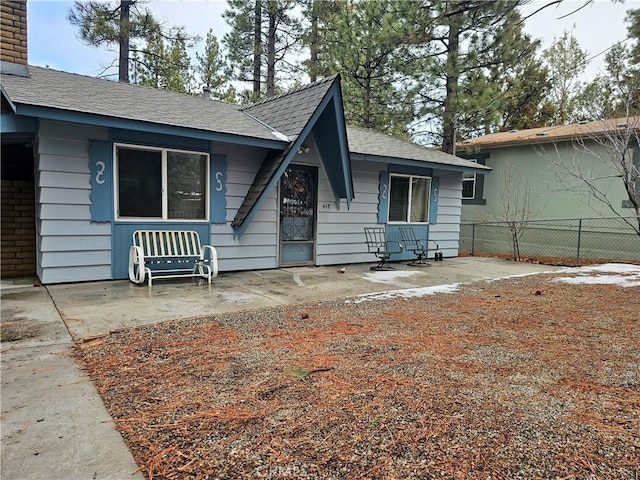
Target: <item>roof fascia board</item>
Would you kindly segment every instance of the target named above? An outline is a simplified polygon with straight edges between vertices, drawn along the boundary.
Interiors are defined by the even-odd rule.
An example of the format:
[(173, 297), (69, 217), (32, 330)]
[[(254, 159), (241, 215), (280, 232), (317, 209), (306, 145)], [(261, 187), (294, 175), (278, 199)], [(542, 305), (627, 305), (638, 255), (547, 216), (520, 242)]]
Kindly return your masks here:
[(532, 138), (519, 139), (493, 143), (484, 143), (477, 145), (462, 145), (457, 147), (459, 153), (471, 154), (497, 148), (506, 148), (520, 146), (533, 146), (551, 144), (561, 142), (567, 142), (591, 140), (596, 140), (606, 135), (611, 132), (583, 132), (582, 134), (578, 134), (551, 136), (543, 136)]
[[(346, 123), (344, 117), (344, 113), (341, 108), (343, 104), (342, 100), (340, 82), (340, 77), (338, 77), (338, 82), (332, 87), (335, 89), (334, 94), (334, 114), (335, 114), (342, 157), (344, 176), (344, 181), (347, 188), (347, 194), (346, 198), (347, 208), (349, 210), (351, 202), (355, 197), (352, 172), (348, 144), (348, 139), (346, 129)], [(339, 208), (339, 200), (337, 204)]]
[(240, 238), (246, 229), (262, 206), (270, 192), (276, 185), (300, 147), (311, 131), (317, 120), (327, 106), (333, 96), (332, 89), (329, 89), (327, 93), (316, 109), (298, 137), (291, 143), (283, 161), (260, 194), (259, 197), (245, 218), (242, 224), (234, 228), (235, 237)]
[(467, 173), (489, 174), (492, 170), (491, 168), (482, 166), (478, 167), (466, 167), (427, 161), (403, 159), (392, 157), (366, 155), (357, 153), (351, 153), (351, 160), (362, 161), (366, 161), (380, 163), (400, 165), (412, 167), (429, 168), (446, 171), (453, 171)]
[(2, 134), (13, 133), (33, 133), (37, 132), (38, 126), (38, 122), (37, 118), (14, 115), (14, 113), (7, 111), (0, 114), (1, 119), (0, 124), (0, 131)]
[(7, 93), (4, 87), (1, 83), (0, 86), (0, 91), (2, 95), (8, 103), (15, 114), (16, 112), (16, 106), (11, 99)]
[(25, 105), (17, 105), (16, 114), (26, 116), (58, 121), (130, 130), (135, 130), (166, 135), (182, 136), (223, 143), (244, 145), (282, 150), (286, 149), (286, 142), (275, 140), (269, 140), (222, 133), (212, 132), (176, 126), (153, 124), (141, 121), (101, 116), (80, 112), (75, 112)]

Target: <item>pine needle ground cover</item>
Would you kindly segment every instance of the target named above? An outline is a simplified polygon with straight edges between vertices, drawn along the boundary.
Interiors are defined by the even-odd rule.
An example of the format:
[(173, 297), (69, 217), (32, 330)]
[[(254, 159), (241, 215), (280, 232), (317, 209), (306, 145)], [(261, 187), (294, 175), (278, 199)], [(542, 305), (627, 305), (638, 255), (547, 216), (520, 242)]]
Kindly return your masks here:
[(324, 302), (169, 323), (125, 331), (81, 345), (76, 355), (95, 383), (113, 419), (146, 476), (155, 479), (194, 478), (236, 479), (251, 478), (383, 479), (538, 479), (559, 478), (637, 479), (640, 475), (640, 275), (622, 272), (615, 281), (589, 282), (597, 273), (582, 274), (583, 281), (573, 283), (571, 274), (547, 274), (460, 286), (457, 292), (386, 300)]

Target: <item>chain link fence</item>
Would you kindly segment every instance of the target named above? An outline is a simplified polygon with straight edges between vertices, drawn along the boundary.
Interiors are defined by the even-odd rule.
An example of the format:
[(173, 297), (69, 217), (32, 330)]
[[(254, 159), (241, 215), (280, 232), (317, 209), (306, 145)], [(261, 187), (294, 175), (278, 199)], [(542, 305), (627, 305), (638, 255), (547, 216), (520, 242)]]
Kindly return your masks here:
[[(640, 262), (640, 237), (626, 221), (618, 216), (609, 218), (584, 218), (507, 222), (462, 223), (460, 235), (460, 254), (484, 256), (489, 255), (522, 260), (533, 260), (546, 263), (578, 266), (582, 264), (605, 262)], [(625, 220), (637, 225), (637, 219), (632, 217)]]

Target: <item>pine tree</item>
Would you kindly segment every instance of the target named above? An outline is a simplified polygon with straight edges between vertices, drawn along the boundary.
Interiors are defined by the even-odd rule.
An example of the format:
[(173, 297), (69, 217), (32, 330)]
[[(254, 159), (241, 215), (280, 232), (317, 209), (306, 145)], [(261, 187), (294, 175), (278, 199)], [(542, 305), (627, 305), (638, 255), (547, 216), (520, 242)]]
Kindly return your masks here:
[(171, 40), (167, 40), (158, 32), (153, 33), (148, 39), (137, 60), (138, 63), (135, 68), (135, 74), (136, 82), (141, 85), (182, 93), (190, 93), (193, 89), (193, 73), (189, 55), (187, 51), (187, 39), (179, 30)]
[(582, 120), (581, 106), (582, 93), (586, 85), (581, 79), (587, 64), (588, 52), (581, 48), (576, 38), (570, 32), (564, 32), (562, 36), (555, 39), (552, 45), (542, 53), (542, 58), (549, 71), (551, 86), (548, 100), (555, 108), (556, 112), (552, 120), (552, 125), (561, 125)]
[(333, 2), (322, 3), (319, 18), (318, 35), (313, 66), (316, 76), (319, 72), (323, 74), (340, 73), (342, 77), (343, 99), (346, 119), (349, 124), (407, 137), (407, 126), (413, 117), (410, 91), (412, 86), (406, 79), (410, 69), (406, 39), (413, 28), (411, 12), (415, 9), (416, 3), (391, 0), (383, 0), (374, 2), (353, 0), (337, 0)]
[[(416, 42), (415, 51), (423, 72), (419, 84), (424, 85), (417, 100), (420, 105), (420, 121), (414, 124), (415, 132), (430, 137), (432, 142), (440, 144), (443, 151), (453, 154), (455, 142), (464, 136), (482, 134), (501, 127), (501, 112), (509, 99), (505, 88), (514, 68), (535, 52), (538, 45), (522, 32), (521, 18), (517, 9), (523, 2), (519, 0), (504, 0), (489, 2), (478, 0), (435, 0), (421, 2), (423, 9), (429, 13), (420, 17), (425, 38)], [(440, 124), (440, 132), (431, 126)]]
[(262, 95), (271, 96), (276, 92), (278, 79), (290, 75), (293, 62), (290, 57), (296, 54), (301, 34), (299, 19), (292, 15), (296, 0), (229, 0), (229, 7), (223, 15), (232, 30), (224, 36), (223, 41), (227, 48), (229, 61), (232, 66), (232, 78), (239, 81), (250, 82), (252, 86), (251, 101), (259, 100)]
[(168, 28), (161, 24), (146, 8), (142, 8), (143, 0), (121, 0), (113, 2), (92, 0), (88, 1), (76, 0), (74, 4), (70, 9), (67, 17), (71, 24), (77, 27), (80, 39), (87, 45), (96, 46), (118, 46), (118, 80), (127, 84), (130, 80), (130, 68), (136, 69), (136, 62), (141, 60), (145, 52), (137, 49), (136, 45), (145, 44), (154, 36), (159, 35), (169, 41), (183, 41), (190, 45), (197, 37), (187, 35), (183, 29)]
[(214, 97), (235, 103), (236, 92), (232, 85), (229, 85), (230, 71), (225, 57), (220, 48), (217, 38), (213, 33), (213, 30), (209, 30), (206, 37), (204, 52), (201, 54), (196, 52), (197, 63), (195, 68), (200, 84), (209, 90)]

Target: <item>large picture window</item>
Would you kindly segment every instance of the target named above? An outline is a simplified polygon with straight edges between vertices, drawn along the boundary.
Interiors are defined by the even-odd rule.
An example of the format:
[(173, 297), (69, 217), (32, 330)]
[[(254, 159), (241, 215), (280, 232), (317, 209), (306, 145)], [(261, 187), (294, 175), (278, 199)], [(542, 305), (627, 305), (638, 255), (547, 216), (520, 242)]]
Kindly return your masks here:
[(427, 177), (400, 175), (391, 174), (390, 178), (389, 207), (389, 222), (420, 223), (427, 223), (429, 220), (429, 204), (431, 185), (431, 178)]
[(192, 220), (206, 220), (208, 215), (208, 172), (209, 158), (207, 154), (164, 149), (142, 148), (127, 146), (116, 146), (117, 202), (117, 218), (124, 219)]

